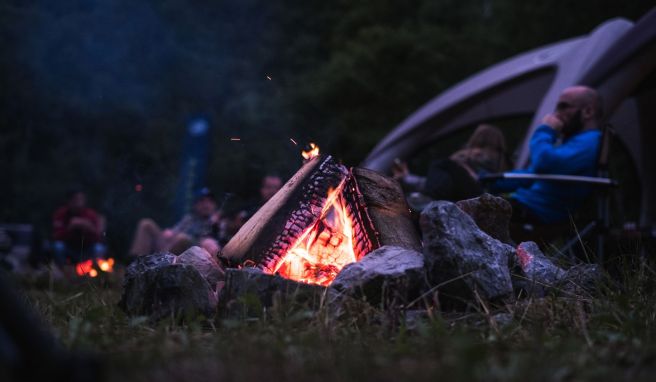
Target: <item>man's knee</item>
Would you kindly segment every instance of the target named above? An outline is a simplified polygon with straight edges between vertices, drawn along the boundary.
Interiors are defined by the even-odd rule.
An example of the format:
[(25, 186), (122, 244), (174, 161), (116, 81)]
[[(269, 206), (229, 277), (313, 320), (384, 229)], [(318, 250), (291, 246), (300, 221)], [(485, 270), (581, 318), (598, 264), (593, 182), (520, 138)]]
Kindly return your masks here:
[(152, 219), (148, 218), (142, 218), (144, 219), (140, 219), (138, 225), (139, 229), (147, 229), (158, 228), (158, 225)]
[(220, 249), (220, 247), (218, 243), (215, 239), (211, 238), (202, 238), (204, 239), (200, 240), (199, 246), (206, 250), (209, 253), (213, 256), (216, 256), (218, 252)]

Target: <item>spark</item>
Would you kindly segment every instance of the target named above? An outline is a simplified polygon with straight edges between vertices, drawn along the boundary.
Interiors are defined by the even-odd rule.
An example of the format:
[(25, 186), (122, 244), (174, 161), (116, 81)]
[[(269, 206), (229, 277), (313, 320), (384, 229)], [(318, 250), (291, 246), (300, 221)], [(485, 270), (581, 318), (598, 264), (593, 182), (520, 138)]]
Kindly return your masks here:
[(265, 77), (269, 80), (272, 80), (272, 78), (268, 75)]
[(237, 137), (233, 137), (229, 139), (232, 141), (239, 141), (242, 139)]
[(298, 144), (293, 138), (289, 138), (291, 142), (295, 145), (299, 145)]

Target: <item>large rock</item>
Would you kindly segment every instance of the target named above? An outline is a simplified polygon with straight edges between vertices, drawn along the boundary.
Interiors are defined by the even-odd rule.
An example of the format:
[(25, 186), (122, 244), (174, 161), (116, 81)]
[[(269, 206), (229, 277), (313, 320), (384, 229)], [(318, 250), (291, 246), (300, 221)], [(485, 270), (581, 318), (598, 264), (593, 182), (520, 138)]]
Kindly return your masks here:
[(330, 286), (337, 291), (351, 296), (358, 297), (364, 296), (371, 304), (396, 305), (405, 304), (420, 288), (424, 280), (424, 259), (422, 254), (416, 251), (394, 246), (384, 246), (366, 255), (358, 262), (349, 264), (342, 269)]
[(208, 283), (212, 289), (216, 291), (217, 285), (225, 279), (225, 274), (223, 268), (219, 264), (217, 260), (204, 249), (197, 246), (193, 246), (178, 256), (176, 262), (178, 264), (184, 264), (193, 266), (197, 270), (198, 270)]
[(225, 286), (220, 294), (220, 313), (227, 316), (258, 316), (262, 314), (263, 309), (271, 307), (276, 303), (303, 306), (313, 309), (319, 306), (326, 291), (325, 287), (293, 281), (276, 275), (267, 274), (256, 268), (247, 268), (237, 269), (227, 268), (226, 273)]
[(517, 247), (515, 254), (513, 271), (513, 283), (516, 290), (524, 290), (529, 296), (538, 297), (542, 297), (556, 286), (566, 275), (566, 271), (556, 265), (544, 255), (535, 242), (522, 242)]
[(197, 316), (201, 314), (210, 317), (216, 313), (217, 296), (204, 277), (193, 265), (177, 263), (178, 257), (169, 253), (163, 253), (138, 257), (127, 267), (124, 283), (123, 293), (119, 306), (130, 316), (145, 315), (154, 321), (172, 316), (180, 318)]
[(508, 265), (509, 257), (513, 255), (514, 249), (480, 230), (472, 218), (451, 202), (437, 201), (429, 204), (421, 213), (420, 224), (423, 234), (424, 252), (428, 280), (435, 286), (442, 285), (439, 289), (444, 294), (460, 298), (472, 298), (474, 290), (484, 299), (495, 300), (512, 295), (513, 290)]
[(509, 234), (509, 227), (512, 214), (512, 208), (509, 202), (503, 198), (484, 193), (483, 195), (475, 198), (458, 201), (456, 205), (470, 216), (476, 223), (480, 229), (492, 237), (504, 243), (511, 245), (515, 245)]

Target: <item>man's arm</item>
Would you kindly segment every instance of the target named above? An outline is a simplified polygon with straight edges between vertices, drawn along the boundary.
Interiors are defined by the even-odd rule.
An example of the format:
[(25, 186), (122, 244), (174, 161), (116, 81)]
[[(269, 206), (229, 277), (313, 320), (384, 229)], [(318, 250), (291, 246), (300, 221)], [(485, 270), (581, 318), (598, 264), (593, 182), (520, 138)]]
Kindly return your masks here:
[(66, 240), (67, 236), (66, 211), (63, 209), (59, 209), (54, 212), (53, 217), (52, 223), (53, 237), (54, 240)]
[(537, 128), (530, 141), (531, 161), (531, 169), (536, 173), (576, 174), (594, 164), (598, 143), (598, 137), (591, 136), (587, 137), (580, 136), (571, 138), (560, 145), (556, 145), (558, 138), (558, 132), (554, 129), (547, 125), (542, 125)]

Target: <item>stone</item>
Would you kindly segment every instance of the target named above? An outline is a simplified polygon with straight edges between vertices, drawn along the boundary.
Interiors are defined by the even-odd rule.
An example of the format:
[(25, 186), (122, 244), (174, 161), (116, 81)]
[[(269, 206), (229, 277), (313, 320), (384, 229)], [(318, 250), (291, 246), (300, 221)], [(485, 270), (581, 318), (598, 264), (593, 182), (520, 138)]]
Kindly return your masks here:
[(196, 246), (192, 246), (177, 257), (176, 264), (186, 264), (194, 267), (205, 279), (211, 288), (216, 291), (217, 285), (225, 279), (225, 273), (222, 267), (214, 257), (203, 248)]
[(479, 229), (473, 219), (453, 203), (446, 201), (436, 201), (429, 204), (421, 213), (420, 220), (424, 246), (423, 252), (425, 260), (427, 276), (432, 285), (438, 288), (442, 296), (449, 295), (457, 299), (473, 299), (475, 290), (481, 298), (488, 300), (498, 300), (512, 295), (513, 290), (508, 266), (509, 258), (513, 256), (514, 248), (490, 236)]
[(603, 283), (605, 275), (600, 266), (596, 264), (580, 264), (571, 267), (566, 271), (561, 280), (557, 283), (556, 288), (559, 294), (566, 297), (585, 296), (591, 296), (596, 294)]
[(126, 268), (125, 282), (144, 273), (148, 270), (157, 268), (168, 265), (175, 264), (176, 260), (176, 256), (171, 253), (157, 253), (153, 254), (136, 257)]
[(484, 193), (483, 195), (475, 198), (458, 201), (456, 205), (473, 219), (479, 228), (490, 236), (504, 243), (515, 246), (515, 244), (511, 238), (509, 231), (510, 221), (512, 214), (512, 208), (509, 202), (503, 198)]
[(544, 255), (538, 246), (535, 242), (522, 242), (517, 247), (515, 253), (513, 270), (513, 284), (516, 291), (523, 290), (531, 297), (543, 297), (565, 277), (566, 271), (556, 265)]
[(329, 286), (337, 291), (351, 296), (364, 297), (371, 303), (375, 305), (382, 304), (387, 307), (391, 305), (402, 305), (407, 303), (408, 299), (416, 296), (424, 280), (424, 259), (421, 253), (413, 250), (395, 246), (384, 246), (369, 253), (359, 261), (346, 265)]
[(193, 266), (181, 264), (174, 264), (166, 265), (162, 264), (126, 279), (122, 298), (119, 305), (129, 316), (146, 315), (153, 321), (170, 317), (183, 318), (192, 318), (202, 314), (210, 318), (216, 313), (217, 299), (216, 294), (212, 291), (207, 282)]
[(137, 257), (127, 268), (123, 286), (123, 293), (119, 305), (129, 316), (146, 315), (153, 321), (172, 316), (179, 317), (192, 317), (200, 314), (210, 317), (215, 314), (217, 303), (217, 295), (200, 272), (192, 264), (178, 264), (179, 258), (170, 253), (159, 253)]
[(275, 302), (286, 304), (295, 304), (313, 309), (319, 307), (326, 291), (325, 287), (293, 281), (279, 276), (266, 273), (256, 268), (247, 267), (241, 269), (227, 268), (226, 273), (225, 285), (220, 294), (220, 305), (219, 309), (222, 315), (229, 316), (260, 316), (264, 309), (272, 307)]

